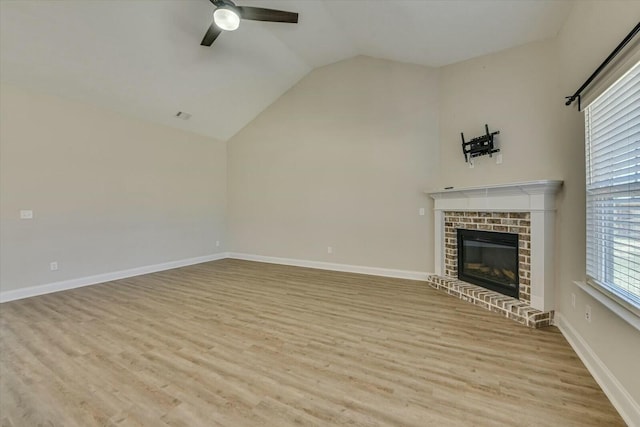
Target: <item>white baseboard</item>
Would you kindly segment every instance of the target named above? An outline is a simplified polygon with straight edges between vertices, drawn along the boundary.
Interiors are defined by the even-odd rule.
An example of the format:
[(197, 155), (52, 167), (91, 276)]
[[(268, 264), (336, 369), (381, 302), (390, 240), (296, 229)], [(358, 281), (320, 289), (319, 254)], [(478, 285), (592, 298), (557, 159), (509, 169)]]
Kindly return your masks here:
[(191, 258), (140, 267), (108, 273), (73, 279), (8, 291), (0, 292), (0, 303), (12, 301), (40, 295), (92, 285), (105, 282), (137, 276), (191, 265), (222, 259), (227, 258), (228, 254), (224, 252), (221, 253)]
[(562, 314), (555, 312), (555, 324), (559, 329), (597, 382), (626, 423), (631, 427), (640, 427), (640, 405), (611, 372), (580, 334), (575, 329)]
[(417, 271), (401, 270), (373, 267), (351, 265), (307, 260), (296, 259), (275, 257), (231, 252), (228, 255), (229, 258), (270, 263), (327, 270), (345, 272), (364, 274), (386, 277), (398, 278), (424, 281), (430, 273)]
[(145, 266), (113, 272), (62, 281), (19, 289), (15, 290), (0, 292), (0, 303), (12, 301), (40, 295), (82, 287), (166, 270), (207, 262), (227, 258), (231, 258), (270, 263), (304, 267), (335, 271), (348, 272), (414, 280), (424, 280), (431, 273), (351, 265), (294, 259), (235, 253), (222, 252), (215, 254)]

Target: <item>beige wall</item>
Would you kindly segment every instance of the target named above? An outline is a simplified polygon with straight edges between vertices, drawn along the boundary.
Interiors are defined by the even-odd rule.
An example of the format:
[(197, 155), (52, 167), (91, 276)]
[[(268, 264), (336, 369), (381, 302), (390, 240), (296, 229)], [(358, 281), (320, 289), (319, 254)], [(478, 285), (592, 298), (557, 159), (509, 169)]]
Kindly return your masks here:
[[(557, 151), (562, 170), (566, 171), (564, 175), (566, 189), (562, 195), (558, 235), (559, 260), (562, 267), (558, 276), (560, 285), (557, 300), (559, 310), (632, 396), (640, 405), (640, 378), (638, 362), (640, 353), (640, 333), (573, 284), (573, 280), (583, 280), (585, 276), (585, 232), (584, 127), (583, 114), (577, 111), (577, 107), (563, 107), (560, 111), (562, 144)], [(640, 1), (579, 1), (576, 5), (558, 38), (560, 95), (571, 95), (637, 23), (640, 16)], [(584, 318), (584, 308), (587, 303), (592, 307), (592, 322), (588, 324)], [(571, 305), (571, 293), (576, 293), (577, 302), (575, 311)]]
[[(96, 107), (3, 85), (0, 94), (0, 193), (1, 201), (0, 290), (5, 291), (210, 254), (223, 250), (215, 247), (215, 240), (225, 241), (226, 145), (201, 136), (125, 117)], [(34, 220), (19, 220), (20, 209), (33, 209)], [(50, 271), (48, 264), (53, 261), (59, 262), (59, 271)]]
[[(441, 68), (440, 136), (444, 186), (466, 186), (514, 182), (541, 179), (563, 179), (564, 186), (559, 198), (556, 238), (557, 289), (556, 298), (557, 311), (564, 317), (633, 397), (640, 403), (640, 375), (629, 375), (638, 370), (637, 361), (640, 351), (640, 333), (574, 285), (573, 281), (585, 279), (585, 215), (584, 134), (583, 114), (564, 105), (564, 96), (572, 94), (632, 28), (640, 15), (640, 2), (599, 2), (581, 1), (576, 3), (571, 15), (559, 37), (553, 40), (530, 44)], [(468, 137), (481, 135), (484, 122), (501, 131), (498, 139), (504, 161), (500, 165), (488, 157), (479, 158), (472, 170), (465, 164), (460, 147), (460, 130)], [(584, 318), (584, 308), (587, 303), (592, 307), (592, 323), (587, 323)], [(576, 309), (571, 306), (571, 293), (577, 296)]]
[[(364, 57), (358, 57), (314, 70), (229, 141), (229, 228), (233, 251), (260, 255), (427, 272), (433, 270), (431, 203), (422, 190), (430, 184), (436, 185), (438, 174), (437, 72), (429, 68)], [(419, 207), (426, 208), (427, 216), (418, 216)], [(327, 254), (327, 246), (333, 246), (334, 254)]]
[[(462, 62), (441, 68), (440, 138), (442, 171), (442, 181), (445, 186), (469, 186), (541, 179), (551, 179), (562, 178), (564, 171), (560, 166), (560, 160), (554, 151), (560, 144), (558, 112), (562, 106), (562, 95), (558, 93), (556, 43), (552, 41), (531, 44)], [(474, 159), (472, 170), (465, 161), (461, 148), (460, 132), (464, 132), (465, 140), (484, 134), (484, 123), (489, 125), (490, 131), (500, 130), (496, 138), (503, 160), (503, 164), (496, 164), (497, 157), (479, 157)]]

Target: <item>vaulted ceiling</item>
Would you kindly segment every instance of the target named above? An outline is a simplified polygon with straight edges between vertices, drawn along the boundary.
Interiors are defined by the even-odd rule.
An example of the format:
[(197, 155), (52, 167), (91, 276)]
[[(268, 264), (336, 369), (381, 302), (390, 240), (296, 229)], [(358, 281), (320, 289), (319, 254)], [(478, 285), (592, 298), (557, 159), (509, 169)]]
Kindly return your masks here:
[[(548, 0), (237, 0), (238, 4), (294, 11), (300, 14), (299, 25), (243, 21), (237, 31), (221, 34), (211, 48), (199, 44), (212, 19), (214, 7), (208, 0), (36, 0), (0, 0), (0, 77), (2, 81), (92, 103), (133, 116), (225, 140), (231, 137), (312, 69), (358, 55), (363, 55), (437, 67), (534, 41), (554, 37), (570, 12), (572, 1)], [(189, 112), (193, 116), (187, 122), (174, 117), (178, 111)]]

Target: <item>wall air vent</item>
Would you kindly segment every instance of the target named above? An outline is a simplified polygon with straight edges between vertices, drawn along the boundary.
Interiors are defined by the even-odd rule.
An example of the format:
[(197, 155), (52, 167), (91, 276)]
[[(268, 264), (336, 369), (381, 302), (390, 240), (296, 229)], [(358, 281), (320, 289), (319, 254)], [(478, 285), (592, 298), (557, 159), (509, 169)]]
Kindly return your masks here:
[(190, 119), (192, 115), (189, 113), (180, 111), (174, 116), (176, 117), (183, 120), (188, 120)]

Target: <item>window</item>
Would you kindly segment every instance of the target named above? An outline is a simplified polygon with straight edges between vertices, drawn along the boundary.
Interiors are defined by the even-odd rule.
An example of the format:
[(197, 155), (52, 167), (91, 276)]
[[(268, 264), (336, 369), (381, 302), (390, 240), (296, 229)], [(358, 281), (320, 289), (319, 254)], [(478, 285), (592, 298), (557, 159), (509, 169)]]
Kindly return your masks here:
[(636, 314), (640, 316), (640, 61), (585, 109), (586, 157), (587, 276), (589, 283), (599, 288)]

